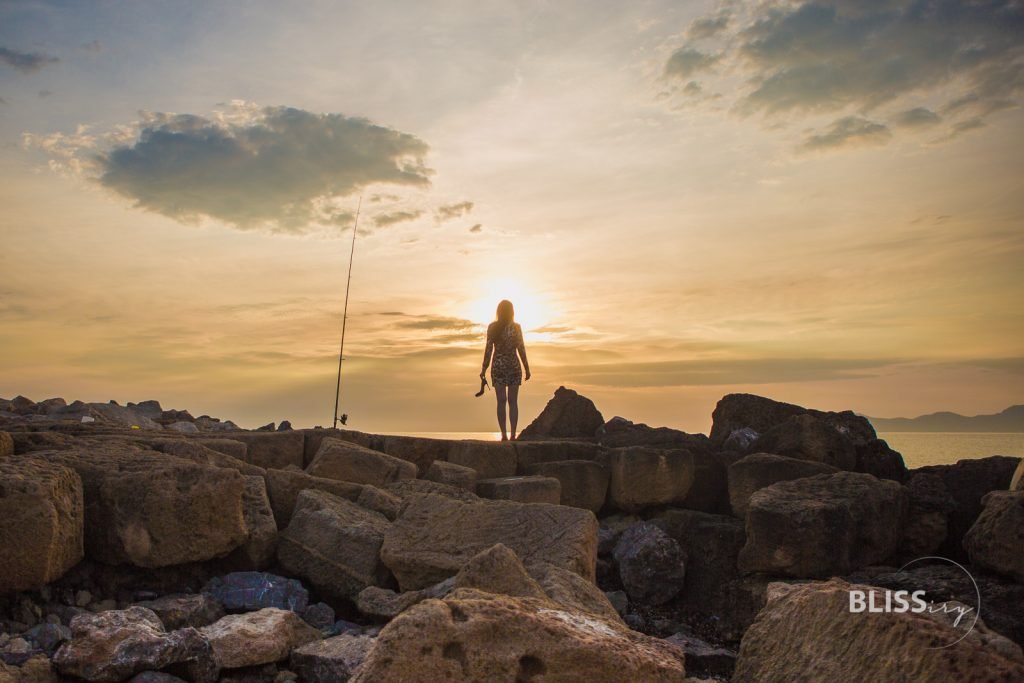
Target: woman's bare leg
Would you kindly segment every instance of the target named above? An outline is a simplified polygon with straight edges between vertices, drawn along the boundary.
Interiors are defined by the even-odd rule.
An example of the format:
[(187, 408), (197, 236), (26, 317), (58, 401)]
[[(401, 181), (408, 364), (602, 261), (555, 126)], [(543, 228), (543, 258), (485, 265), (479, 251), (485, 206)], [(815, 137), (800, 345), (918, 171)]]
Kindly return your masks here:
[(506, 386), (494, 386), (497, 402), (497, 418), (501, 433), (501, 441), (507, 441), (506, 422), (506, 401), (507, 403)]
[(519, 385), (512, 385), (508, 387), (508, 408), (509, 420), (511, 424), (511, 436), (512, 440), (516, 440), (518, 416), (518, 401)]

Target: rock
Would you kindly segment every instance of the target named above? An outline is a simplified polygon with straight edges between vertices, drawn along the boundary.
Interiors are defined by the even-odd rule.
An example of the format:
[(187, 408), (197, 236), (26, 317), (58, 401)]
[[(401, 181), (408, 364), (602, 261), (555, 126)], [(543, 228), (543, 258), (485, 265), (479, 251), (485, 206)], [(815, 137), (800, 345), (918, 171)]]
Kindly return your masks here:
[(1024, 583), (1024, 491), (991, 491), (982, 499), (983, 510), (964, 538), (964, 546), (973, 565), (986, 568)]
[(640, 522), (630, 527), (620, 536), (614, 552), (614, 556), (622, 583), (631, 601), (645, 605), (658, 605), (669, 601), (683, 589), (686, 557), (678, 543), (657, 526), (646, 522)]
[(195, 418), (186, 410), (164, 410), (157, 421), (165, 425), (180, 421), (195, 422)]
[(735, 666), (737, 653), (733, 650), (714, 646), (702, 640), (684, 632), (679, 632), (665, 639), (669, 643), (678, 646), (685, 652), (687, 672), (691, 676), (712, 676), (719, 677), (729, 680), (732, 676)]
[(475, 471), (477, 475), (477, 480), (510, 477), (515, 475), (517, 468), (517, 457), (515, 448), (512, 442), (473, 441), (454, 441), (447, 455), (447, 461), (454, 464), (469, 468)]
[(603, 425), (598, 431), (599, 442), (602, 446), (613, 448), (631, 446), (643, 446), (653, 448), (699, 450), (710, 448), (710, 440), (702, 434), (691, 434), (666, 427), (653, 428), (643, 423), (636, 424), (622, 417), (614, 417)]
[(382, 683), (416, 680), (483, 681), (535, 680), (604, 682), (635, 681), (684, 681), (684, 656), (681, 650), (661, 641), (585, 615), (553, 608), (549, 601), (459, 591), (442, 600), (424, 601), (400, 615), (384, 628), (352, 681)]
[(758, 491), (750, 498), (746, 518), (746, 542), (738, 557), (739, 569), (745, 573), (759, 572), (802, 578), (829, 577), (884, 560), (897, 550), (908, 505), (907, 494), (899, 484), (861, 473), (840, 472), (775, 483)]
[[(194, 419), (194, 422), (201, 432), (219, 432), (235, 431), (240, 428), (229, 420), (224, 422), (216, 418), (212, 418), (206, 414)], [(256, 434), (254, 431), (250, 434)]]
[(457, 573), (453, 582), (453, 588), (471, 588), (493, 593), (519, 597), (530, 597), (546, 599), (547, 595), (540, 585), (530, 576), (514, 551), (499, 543), (471, 557)]
[(275, 428), (275, 424), (272, 422), (257, 428), (253, 431), (268, 432), (272, 432), (276, 431)]
[(695, 466), (693, 454), (684, 450), (661, 450), (638, 447), (611, 449), (601, 456), (601, 461), (608, 469), (610, 474), (607, 505), (611, 508), (627, 512), (635, 512), (648, 507), (681, 503), (686, 499), (694, 479)]
[(343, 683), (351, 678), (365, 659), (376, 639), (361, 635), (343, 634), (327, 639), (313, 642), (293, 650), (290, 659), (290, 666), (305, 683)]
[(880, 479), (888, 479), (902, 483), (907, 480), (908, 472), (901, 454), (888, 446), (887, 442), (881, 439), (873, 439), (864, 444), (860, 444), (855, 447), (856, 462), (854, 471), (871, 474)]
[(355, 603), (360, 613), (370, 618), (385, 621), (389, 621), (412, 606), (425, 600), (444, 597), (454, 589), (454, 576), (421, 590), (413, 590), (397, 593), (392, 590), (375, 586), (370, 586), (362, 590), (356, 598)]
[(852, 471), (857, 464), (856, 449), (852, 440), (824, 421), (808, 414), (794, 416), (764, 432), (751, 447), (757, 451), (827, 464), (842, 470)]
[(245, 475), (262, 477), (266, 475), (266, 470), (207, 446), (196, 441), (181, 439), (159, 439), (152, 442), (153, 447), (158, 451), (200, 464), (233, 469)]
[(21, 667), (18, 683), (58, 683), (60, 679), (54, 669), (50, 658), (45, 655), (38, 654), (29, 658)]
[(70, 450), (46, 452), (45, 459), (75, 469), (83, 482), (85, 509), (85, 549), (87, 557), (111, 565), (126, 563), (140, 567), (153, 568), (206, 560), (226, 554), (245, 541), (247, 534), (242, 509), (243, 477), (233, 469), (203, 466), (128, 446), (105, 443), (97, 447), (87, 445)]
[(199, 429), (193, 422), (183, 421), (178, 421), (165, 426), (167, 430), (188, 434), (195, 433), (199, 433)]
[(202, 592), (218, 602), (228, 610), (239, 610), (252, 611), (268, 608), (287, 610), (301, 613), (306, 610), (309, 597), (308, 592), (298, 580), (263, 572), (244, 571), (213, 578), (203, 587)]
[(731, 510), (735, 516), (744, 519), (750, 497), (757, 491), (777, 482), (793, 480), (815, 475), (836, 473), (838, 469), (828, 464), (769, 453), (756, 453), (746, 456), (728, 466), (728, 487)]
[(287, 432), (239, 432), (231, 434), (231, 439), (244, 443), (247, 447), (246, 459), (250, 463), (266, 469), (283, 469), (291, 464), (303, 468), (304, 437), (302, 432), (291, 431)]
[(607, 599), (619, 615), (625, 614), (629, 608), (629, 603), (627, 594), (621, 590), (619, 590), (606, 592)]
[(941, 477), (935, 474), (915, 472), (910, 476), (906, 486), (909, 499), (909, 506), (907, 520), (903, 532), (903, 537), (897, 557), (903, 562), (935, 554), (945, 541), (948, 531), (948, 517), (955, 504)]
[(694, 461), (693, 482), (686, 496), (679, 505), (683, 508), (713, 513), (729, 513), (727, 461), (722, 454), (706, 449), (692, 451)]
[(390, 522), (397, 518), (401, 506), (402, 500), (399, 496), (387, 491), (368, 484), (362, 486), (361, 492), (355, 502), (359, 505), (367, 509), (372, 510), (384, 515)]
[(22, 395), (19, 395), (10, 401), (9, 410), (18, 414), (22, 415), (35, 414), (36, 406), (35, 402)]
[(83, 558), (84, 518), (83, 487), (80, 477), (71, 469), (30, 456), (8, 456), (0, 459), (0, 549), (0, 594), (39, 588), (57, 579)]
[(537, 418), (521, 432), (518, 438), (524, 440), (551, 438), (589, 438), (594, 437), (598, 429), (603, 426), (604, 420), (592, 401), (574, 391), (563, 386), (558, 388), (551, 399)]
[(607, 468), (602, 464), (589, 460), (568, 460), (564, 461), (542, 462), (522, 467), (523, 474), (552, 478), (560, 482), (560, 504), (591, 510), (596, 514), (603, 506), (606, 499), (610, 476)]
[(321, 639), (320, 631), (306, 624), (295, 612), (268, 607), (254, 612), (226, 616), (215, 623), (200, 630), (209, 639), (217, 663), (223, 668), (238, 668), (275, 662), (287, 659), (293, 648)]
[(276, 431), (292, 431), (292, 426), (289, 420), (282, 420), (279, 424)]
[(84, 590), (78, 590), (75, 595), (75, 605), (81, 608), (85, 608), (92, 602), (93, 598), (91, 592)]
[[(877, 593), (878, 589), (834, 579), (829, 581), (790, 585), (773, 583), (769, 587), (767, 604), (742, 639), (732, 682), (805, 680), (862, 681), (899, 680), (912, 681), (969, 681), (1020, 680), (1024, 675), (1024, 662), (1005, 658), (984, 643), (982, 634), (987, 629), (979, 622), (969, 635), (953, 646), (943, 647), (959, 639), (963, 633), (944, 622), (940, 616), (910, 612), (850, 612), (851, 590)], [(875, 604), (884, 604), (885, 597), (877, 595)]]
[(794, 416), (803, 415), (810, 415), (822, 420), (850, 439), (855, 446), (877, 438), (875, 431), (868, 420), (849, 411), (837, 412), (825, 412), (801, 407), (750, 394), (728, 394), (718, 402), (712, 414), (713, 424), (709, 438), (713, 443), (722, 444), (737, 430), (749, 428), (761, 435)]
[(481, 480), (477, 482), (477, 493), (480, 497), (495, 500), (509, 500), (524, 503), (543, 503), (559, 505), (561, 497), (561, 486), (558, 479), (540, 476), (515, 476), (502, 478)]
[(606, 449), (594, 443), (579, 441), (563, 440), (525, 441), (515, 440), (513, 444), (518, 464), (517, 474), (528, 474), (526, 468), (542, 463), (576, 460), (596, 461)]
[(393, 481), (416, 478), (417, 470), (414, 464), (386, 454), (336, 439), (325, 439), (313, 461), (307, 469), (308, 473), (314, 476), (382, 487)]
[(570, 612), (581, 612), (614, 623), (622, 623), (619, 613), (602, 590), (592, 583), (573, 572), (542, 561), (533, 561), (526, 568), (529, 574), (540, 586), (548, 598)]
[(577, 573), (590, 582), (594, 581), (598, 523), (592, 512), (575, 508), (538, 504), (524, 504), (507, 501), (486, 501), (466, 503), (436, 495), (410, 495), (398, 519), (388, 528), (381, 551), (383, 561), (394, 573), (403, 590), (424, 588), (455, 574), (468, 559), (498, 542), (510, 547), (525, 563), (542, 560)]
[(35, 451), (63, 450), (70, 449), (75, 443), (75, 439), (69, 435), (56, 432), (44, 431), (42, 432), (18, 432), (10, 433), (14, 443), (14, 453), (23, 454)]
[(300, 471), (274, 470), (267, 470), (266, 478), (267, 490), (274, 516), (279, 529), (283, 529), (290, 523), (294, 509), (300, 493), (306, 489), (319, 490), (355, 502), (362, 492), (362, 485), (319, 477), (315, 477)]
[(19, 666), (32, 657), (34, 651), (32, 645), (27, 639), (20, 637), (15, 637), (10, 639), (0, 652), (0, 660), (4, 663)]
[(725, 439), (721, 446), (722, 451), (732, 451), (744, 453), (748, 452), (753, 443), (760, 435), (757, 431), (749, 427), (734, 429)]
[(398, 496), (403, 499), (419, 494), (430, 494), (439, 495), (463, 502), (477, 502), (481, 499), (474, 493), (453, 486), (420, 479), (405, 479), (386, 485), (385, 490)]
[(370, 585), (387, 586), (390, 580), (389, 572), (380, 559), (382, 543), (391, 525), (383, 515), (363, 508), (354, 503), (320, 491), (308, 490), (301, 492), (290, 524), (281, 534), (278, 551), (279, 561), (286, 571), (306, 579), (319, 591), (338, 597), (354, 598), (362, 589)]
[(267, 493), (264, 477), (246, 475), (243, 493), (243, 514), (248, 534), (246, 541), (223, 560), (221, 565), (236, 571), (260, 571), (268, 567), (275, 557), (278, 538), (278, 530)]
[(147, 671), (137, 674), (130, 679), (128, 683), (188, 683), (184, 679), (162, 672)]
[(1024, 490), (1024, 458), (1021, 458), (1012, 476), (1009, 490), (1014, 491), (1020, 491)]
[(126, 407), (139, 415), (146, 417), (153, 420), (157, 420), (161, 418), (164, 412), (158, 401), (154, 400), (148, 400), (138, 403), (129, 402)]
[(182, 628), (191, 627), (196, 628), (208, 625), (220, 619), (225, 614), (224, 609), (220, 601), (207, 594), (174, 594), (161, 597), (155, 600), (139, 602), (136, 606), (143, 607), (154, 612), (160, 620), (167, 631), (174, 631)]
[(14, 441), (12, 437), (8, 432), (0, 431), (0, 458), (6, 457), (14, 453)]
[(426, 472), (434, 460), (447, 460), (447, 454), (461, 441), (405, 436), (380, 435), (375, 437), (372, 444), (364, 445), (413, 463), (417, 466), (419, 472)]
[(445, 484), (470, 491), (474, 491), (477, 477), (476, 469), (440, 460), (435, 460), (431, 464), (425, 474), (424, 479)]
[(320, 602), (315, 604), (308, 606), (302, 615), (304, 621), (315, 628), (320, 629), (330, 628), (335, 622), (335, 610), (325, 603)]
[(141, 607), (132, 607), (125, 610), (111, 610), (96, 614), (81, 614), (71, 621), (72, 639), (60, 647), (53, 660), (61, 674), (98, 682), (123, 680), (142, 671), (163, 669), (175, 666), (188, 671), (190, 681), (216, 681), (217, 672), (209, 642), (196, 629), (186, 628), (167, 633), (154, 612)]
[(51, 657), (61, 643), (65, 642), (71, 639), (72, 633), (69, 627), (58, 624), (44, 623), (31, 628), (23, 636), (37, 648)]
[(987, 458), (963, 459), (952, 465), (938, 465), (916, 468), (913, 473), (933, 474), (939, 476), (953, 499), (955, 506), (948, 516), (948, 532), (945, 542), (937, 549), (940, 556), (961, 561), (968, 559), (962, 545), (963, 537), (975, 522), (982, 509), (981, 498), (991, 490), (1005, 490), (1020, 459), (1004, 456), (992, 456)]
[[(233, 439), (225, 438), (215, 438), (206, 437), (193, 440), (207, 448), (229, 456), (240, 462), (247, 463), (247, 458), (248, 448), (245, 443)], [(258, 472), (241, 470), (243, 473), (254, 474)], [(265, 469), (258, 467), (258, 471), (265, 473)], [(249, 466), (254, 468), (257, 466)]]

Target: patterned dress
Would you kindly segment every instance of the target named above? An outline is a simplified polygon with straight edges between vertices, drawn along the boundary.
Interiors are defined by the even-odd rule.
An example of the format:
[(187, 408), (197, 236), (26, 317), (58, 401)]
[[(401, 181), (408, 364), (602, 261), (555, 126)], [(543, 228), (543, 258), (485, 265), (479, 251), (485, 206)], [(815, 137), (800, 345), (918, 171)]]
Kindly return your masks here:
[(487, 341), (483, 363), (485, 367), (491, 362), (493, 353), (493, 364), (491, 370), (492, 383), (495, 387), (504, 386), (517, 386), (522, 384), (522, 371), (517, 351), (525, 358), (525, 347), (521, 328), (519, 324), (513, 323), (503, 326), (495, 320), (489, 326), (487, 332)]

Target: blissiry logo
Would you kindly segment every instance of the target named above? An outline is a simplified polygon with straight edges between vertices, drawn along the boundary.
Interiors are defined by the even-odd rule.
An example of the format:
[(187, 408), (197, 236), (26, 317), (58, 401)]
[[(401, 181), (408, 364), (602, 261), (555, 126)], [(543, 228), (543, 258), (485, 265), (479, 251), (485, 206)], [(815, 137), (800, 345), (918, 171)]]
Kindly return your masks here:
[(955, 601), (934, 602), (927, 599), (927, 594), (924, 589), (912, 590), (891, 590), (879, 588), (873, 588), (869, 590), (851, 589), (849, 593), (849, 613), (923, 613), (949, 615), (947, 621), (957, 630), (970, 619), (970, 624), (957, 639), (944, 645), (931, 647), (927, 649), (941, 649), (952, 646), (964, 639), (973, 629), (979, 617), (981, 604), (980, 591), (974, 578), (966, 568), (951, 559), (934, 556), (929, 556), (915, 559), (905, 564), (897, 573), (906, 571), (911, 565), (929, 560), (936, 560), (948, 563), (958, 568), (967, 576), (974, 588), (975, 594), (975, 602), (973, 606)]

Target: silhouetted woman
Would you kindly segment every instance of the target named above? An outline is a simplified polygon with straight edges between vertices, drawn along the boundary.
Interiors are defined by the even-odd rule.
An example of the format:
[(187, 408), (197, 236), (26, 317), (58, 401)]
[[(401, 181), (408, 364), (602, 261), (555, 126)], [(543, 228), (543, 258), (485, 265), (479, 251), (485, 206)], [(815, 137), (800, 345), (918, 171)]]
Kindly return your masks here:
[[(523, 379), (523, 369), (525, 369), (525, 379), (529, 380), (531, 376), (521, 326), (514, 322), (514, 309), (511, 301), (503, 300), (497, 305), (496, 320), (488, 325), (484, 358), (480, 376), (482, 380), (493, 357), (491, 376), (497, 399), (497, 416), (503, 442), (508, 440), (506, 429), (506, 402), (508, 406), (508, 417), (511, 424), (511, 438), (515, 440), (518, 417), (518, 392)], [(520, 356), (522, 360), (522, 369), (519, 360)]]

